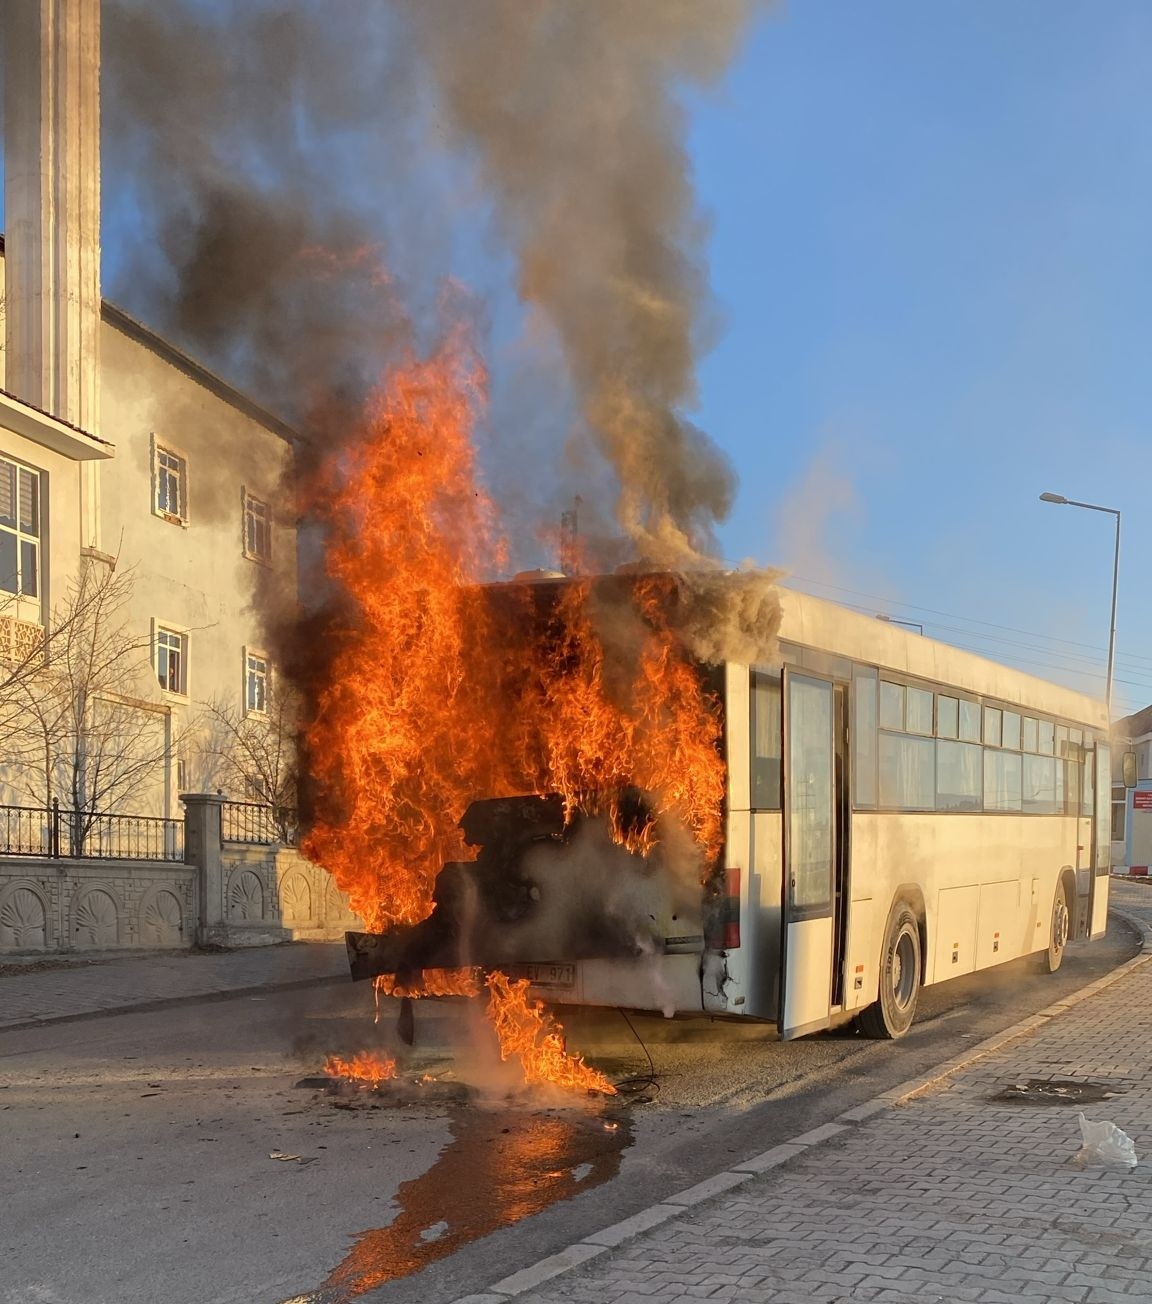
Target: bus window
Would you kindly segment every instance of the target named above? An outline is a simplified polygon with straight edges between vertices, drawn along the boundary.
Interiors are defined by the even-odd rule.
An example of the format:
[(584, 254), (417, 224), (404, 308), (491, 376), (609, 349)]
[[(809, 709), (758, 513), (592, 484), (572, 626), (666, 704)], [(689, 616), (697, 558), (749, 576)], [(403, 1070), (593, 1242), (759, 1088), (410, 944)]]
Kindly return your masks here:
[(781, 683), (779, 679), (753, 672), (751, 676), (751, 754), (750, 758), (751, 806), (753, 810), (781, 810), (782, 749), (783, 743)]
[(900, 731), (904, 730), (905, 686), (881, 680), (880, 689), (880, 724), (882, 728)]
[(1057, 725), (1055, 732), (1055, 753), (1058, 758), (1062, 758), (1068, 756), (1069, 730), (1067, 726)]
[(880, 802), (883, 807), (910, 810), (933, 810), (935, 805), (935, 742), (931, 739), (891, 734), (881, 732), (880, 737), (879, 760), (880, 782)]
[(959, 722), (959, 699), (940, 694), (937, 699), (937, 733), (940, 738), (953, 739), (958, 738)]
[(878, 735), (877, 671), (871, 667), (855, 666), (853, 670), (853, 684), (854, 698), (851, 728), (854, 745), (854, 764), (853, 769), (854, 803), (857, 808), (873, 808), (877, 805)]
[(1095, 759), (1091, 749), (1091, 736), (1084, 736), (1085, 751), (1083, 756), (1080, 813), (1082, 817), (1090, 817), (1094, 814), (1095, 800), (1094, 771)]
[(1055, 727), (1052, 721), (1040, 720), (1038, 733), (1039, 739), (1038, 751), (1044, 755), (1054, 755), (1054, 742)]
[(980, 707), (977, 703), (961, 699), (959, 727), (960, 739), (964, 741), (975, 742), (981, 742), (981, 712)]
[(1057, 803), (1057, 763), (1056, 758), (1025, 755), (1023, 759), (1023, 808), (1024, 812), (1044, 814), (1058, 813), (1060, 808)]
[(1038, 722), (1035, 718), (1025, 717), (1023, 721), (1022, 746), (1023, 751), (1034, 753), (1038, 751)]
[(1022, 804), (1022, 789), (1021, 758), (1020, 754), (993, 750), (987, 750), (984, 757), (984, 807), (986, 811), (1020, 811)]
[(1002, 728), (1002, 746), (1007, 749), (1020, 750), (1021, 742), (1021, 718), (1018, 713), (1006, 711), (1003, 713)]
[(937, 742), (936, 809), (944, 811), (977, 811), (983, 808), (983, 749), (977, 744), (954, 742), (942, 739)]
[(998, 708), (985, 707), (983, 713), (983, 740), (985, 745), (997, 747), (1001, 746), (1002, 724), (1002, 713)]
[(934, 697), (933, 692), (909, 686), (906, 700), (907, 732), (929, 736), (933, 734), (933, 705)]

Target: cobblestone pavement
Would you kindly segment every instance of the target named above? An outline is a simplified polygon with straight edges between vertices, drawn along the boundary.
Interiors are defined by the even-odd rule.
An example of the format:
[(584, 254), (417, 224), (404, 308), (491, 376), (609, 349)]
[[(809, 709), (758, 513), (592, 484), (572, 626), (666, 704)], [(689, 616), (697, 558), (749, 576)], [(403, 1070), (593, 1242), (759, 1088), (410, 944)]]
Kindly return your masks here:
[(177, 952), (93, 957), (92, 962), (0, 975), (0, 1030), (38, 1023), (134, 1009), (174, 1000), (188, 1001), (249, 990), (271, 988), (348, 976), (346, 951), (343, 943), (293, 943), (276, 946), (215, 953)]
[[(496, 1303), (517, 1290), (517, 1304), (696, 1304), (703, 1299), (802, 1304), (812, 1301), (875, 1301), (885, 1304), (971, 1301), (988, 1304), (1035, 1300), (1105, 1304), (1152, 1299), (1152, 964), (1138, 960), (1110, 985), (1067, 999), (1058, 1017), (1034, 1019), (1032, 1030), (920, 1095), (860, 1118), (819, 1145), (779, 1147), (781, 1165), (750, 1177), (723, 1173), (702, 1191), (680, 1193), (685, 1212), (665, 1213), (677, 1196), (634, 1220), (648, 1227), (661, 1216), (669, 1219), (621, 1244), (611, 1233), (570, 1248), (568, 1261), (582, 1265), (526, 1292), (531, 1268), (472, 1299)], [(1002, 1088), (1026, 1078), (1088, 1079), (1112, 1085), (1118, 1096), (1084, 1109), (1090, 1119), (1111, 1119), (1132, 1136), (1142, 1161), (1134, 1171), (1077, 1166), (1072, 1159), (1080, 1144), (1076, 1106), (992, 1102)], [(1113, 902), (1152, 926), (1152, 889), (1114, 883)]]

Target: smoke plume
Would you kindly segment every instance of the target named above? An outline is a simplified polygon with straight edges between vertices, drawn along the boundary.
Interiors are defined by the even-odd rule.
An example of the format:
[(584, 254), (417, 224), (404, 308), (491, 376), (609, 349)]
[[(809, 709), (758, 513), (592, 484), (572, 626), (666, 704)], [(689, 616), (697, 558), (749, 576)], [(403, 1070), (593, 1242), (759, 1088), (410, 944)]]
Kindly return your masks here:
[(141, 0), (105, 0), (106, 141), (121, 217), (140, 234), (112, 271), (128, 307), (177, 338), (293, 421), (324, 415), (325, 437), (360, 400), (397, 344), (410, 339), (451, 260), (450, 216), (428, 170), (469, 166), (515, 264), (518, 293), (554, 330), (577, 420), (571, 439), (607, 461), (616, 483), (615, 519), (637, 554), (663, 564), (689, 564), (714, 547), (713, 530), (729, 510), (735, 479), (721, 451), (685, 417), (695, 401), (696, 360), (709, 326), (702, 220), (691, 185), (681, 92), (716, 80), (729, 62), (758, 0), (369, 0), (337, 7), (323, 0), (173, 0), (160, 7)]

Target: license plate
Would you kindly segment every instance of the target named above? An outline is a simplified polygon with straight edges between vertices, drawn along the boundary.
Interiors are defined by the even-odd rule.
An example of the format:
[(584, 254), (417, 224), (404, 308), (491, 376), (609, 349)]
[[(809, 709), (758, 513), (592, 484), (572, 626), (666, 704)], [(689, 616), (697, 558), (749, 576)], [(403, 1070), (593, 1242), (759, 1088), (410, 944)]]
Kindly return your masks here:
[(535, 988), (572, 989), (575, 985), (576, 974), (574, 964), (522, 964), (509, 967), (510, 975), (517, 978), (526, 978)]

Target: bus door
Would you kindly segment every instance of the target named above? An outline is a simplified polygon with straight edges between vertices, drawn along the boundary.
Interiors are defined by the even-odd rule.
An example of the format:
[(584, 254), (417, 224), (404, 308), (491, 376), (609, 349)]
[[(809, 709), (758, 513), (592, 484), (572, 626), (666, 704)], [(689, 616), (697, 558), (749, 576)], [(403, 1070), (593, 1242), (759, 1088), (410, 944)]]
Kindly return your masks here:
[(829, 680), (786, 670), (784, 682), (785, 715), (783, 939), (778, 1029), (785, 1040), (828, 1026), (834, 1004), (841, 999), (847, 892), (847, 802), (846, 689)]

